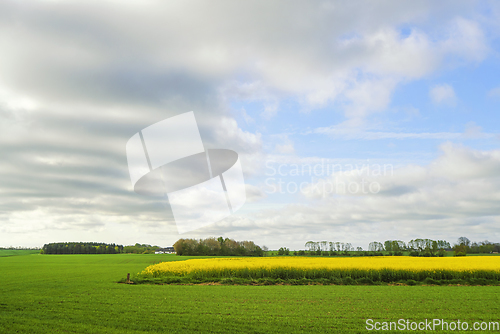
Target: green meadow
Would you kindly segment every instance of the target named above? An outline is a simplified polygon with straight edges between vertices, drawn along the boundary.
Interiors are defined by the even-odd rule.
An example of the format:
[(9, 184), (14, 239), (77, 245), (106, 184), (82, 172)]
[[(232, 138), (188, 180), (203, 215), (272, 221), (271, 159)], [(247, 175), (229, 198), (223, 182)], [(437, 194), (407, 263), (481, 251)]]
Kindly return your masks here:
[(34, 254), (38, 254), (41, 252), (38, 250), (33, 250), (5, 249), (0, 248), (0, 257), (12, 256), (25, 255)]
[(137, 255), (127, 254), (105, 255), (48, 255), (29, 254), (25, 255), (0, 256), (0, 333), (287, 333), (353, 333), (366, 332), (366, 318), (378, 321), (396, 321), (403, 318), (415, 321), (437, 318), (452, 321), (500, 321), (500, 288), (492, 286), (378, 286), (307, 285), (303, 286), (280, 285), (264, 286), (234, 285), (137, 285), (116, 283), (125, 278), (127, 273), (136, 274), (149, 265), (161, 261), (183, 260), (189, 258), (172, 255)]

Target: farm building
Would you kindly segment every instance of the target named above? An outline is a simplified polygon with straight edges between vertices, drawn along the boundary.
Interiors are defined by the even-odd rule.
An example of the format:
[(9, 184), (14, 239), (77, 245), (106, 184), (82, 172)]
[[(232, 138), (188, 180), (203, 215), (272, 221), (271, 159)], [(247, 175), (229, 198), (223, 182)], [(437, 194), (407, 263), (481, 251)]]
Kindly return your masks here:
[(155, 251), (155, 254), (175, 254), (175, 252), (174, 247), (166, 247), (164, 248), (160, 248)]

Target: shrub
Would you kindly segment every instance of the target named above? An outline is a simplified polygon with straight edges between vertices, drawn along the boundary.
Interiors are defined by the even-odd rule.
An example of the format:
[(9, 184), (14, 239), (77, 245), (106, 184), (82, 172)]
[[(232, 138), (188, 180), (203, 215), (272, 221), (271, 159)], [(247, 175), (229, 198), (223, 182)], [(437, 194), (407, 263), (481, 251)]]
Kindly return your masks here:
[(432, 285), (440, 285), (440, 282), (433, 279), (434, 278), (426, 277), (428, 278), (424, 279), (423, 283), (425, 284)]
[(356, 281), (352, 278), (349, 276), (342, 278), (342, 283), (345, 285), (355, 285), (356, 283)]
[(374, 283), (374, 282), (371, 278), (367, 277), (363, 277), (359, 279), (356, 281), (360, 284), (373, 285)]

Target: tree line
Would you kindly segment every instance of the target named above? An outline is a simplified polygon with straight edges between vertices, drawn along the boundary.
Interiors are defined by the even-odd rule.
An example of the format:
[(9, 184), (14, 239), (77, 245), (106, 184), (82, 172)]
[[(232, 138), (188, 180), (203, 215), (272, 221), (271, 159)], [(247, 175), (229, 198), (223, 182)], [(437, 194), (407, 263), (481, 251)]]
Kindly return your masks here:
[(218, 238), (211, 237), (204, 239), (179, 239), (173, 246), (177, 255), (198, 256), (198, 255), (213, 256), (219, 255), (222, 256), (263, 256), (264, 252), (263, 249), (252, 241), (236, 241), (232, 239), (220, 237)]
[(415, 239), (406, 243), (400, 240), (388, 240), (383, 243), (375, 241), (370, 243), (367, 251), (362, 249), (361, 247), (354, 248), (351, 243), (335, 242), (322, 241), (318, 242), (310, 241), (306, 242), (305, 246), (309, 255), (350, 255), (352, 251), (365, 255), (392, 255), (399, 256), (403, 255), (403, 252), (409, 252), (409, 255), (414, 256), (444, 256), (446, 249), (451, 249), (451, 245), (446, 240)]
[(161, 249), (161, 247), (159, 246), (154, 246), (147, 244), (142, 244), (136, 243), (135, 245), (125, 246), (123, 251), (124, 253), (139, 254), (154, 254), (156, 250)]
[[(313, 241), (309, 241), (305, 243), (306, 250), (301, 250), (293, 252), (293, 255), (302, 256), (371, 256), (380, 256), (384, 255), (381, 251), (379, 247), (375, 247), (375, 248), (369, 251), (365, 251), (360, 247), (354, 248), (351, 243), (323, 241), (317, 242)], [(278, 251), (278, 255), (288, 255), (289, 251), (288, 249), (284, 248), (284, 251)]]
[(114, 254), (123, 253), (124, 249), (123, 245), (110, 244), (93, 242), (63, 242), (61, 243), (52, 243), (46, 244), (42, 247), (41, 254)]
[(141, 244), (137, 243), (134, 245), (125, 246), (121, 245), (92, 242), (65, 242), (61, 243), (50, 243), (43, 246), (40, 253), (43, 254), (118, 254), (122, 253), (135, 254), (154, 254), (156, 250), (161, 249), (161, 246), (154, 246), (147, 244)]
[(375, 241), (370, 243), (367, 251), (359, 247), (354, 248), (351, 243), (322, 241), (309, 241), (305, 243), (306, 250), (302, 250), (291, 253), (287, 247), (281, 247), (278, 251), (278, 255), (290, 255), (290, 254), (302, 256), (306, 255), (317, 256), (333, 256), (338, 255), (347, 256), (352, 255), (369, 256), (386, 255), (401, 256), (406, 252), (411, 256), (422, 256), (424, 257), (445, 256), (446, 252), (453, 250), (455, 256), (464, 256), (468, 253), (489, 253), (500, 252), (500, 243), (493, 243), (488, 241), (476, 242), (471, 242), (467, 237), (460, 237), (453, 246), (445, 240), (436, 240), (419, 238), (411, 240), (407, 243), (400, 240), (387, 240), (383, 243)]
[(372, 251), (387, 252), (391, 255), (403, 255), (403, 252), (409, 252), (409, 256), (419, 256), (430, 257), (437, 256), (444, 257), (447, 249), (451, 249), (450, 243), (444, 240), (437, 240), (417, 238), (406, 243), (400, 240), (388, 240), (383, 243), (377, 242), (370, 242), (368, 251)]
[(494, 243), (487, 241), (475, 242), (471, 242), (468, 238), (464, 237), (460, 237), (457, 242), (454, 246), (454, 251), (456, 256), (464, 256), (469, 253), (472, 254), (497, 253), (500, 253), (500, 243)]

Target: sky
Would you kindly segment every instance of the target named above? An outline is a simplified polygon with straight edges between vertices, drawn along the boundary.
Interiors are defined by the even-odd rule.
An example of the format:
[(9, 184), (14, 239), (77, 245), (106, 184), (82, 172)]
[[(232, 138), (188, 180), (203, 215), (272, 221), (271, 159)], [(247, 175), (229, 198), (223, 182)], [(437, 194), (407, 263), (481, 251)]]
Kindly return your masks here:
[[(474, 241), (500, 241), (500, 4), (495, 1), (217, 1), (57, 1), (29, 1), (7, 0), (0, 2), (0, 246), (40, 247), (49, 242), (82, 241), (170, 246), (180, 238), (224, 237), (252, 241), (270, 248), (304, 249), (307, 241), (341, 241), (366, 249), (371, 241), (424, 239), (443, 239), (453, 243), (463, 235)], [(180, 235), (167, 202), (134, 193), (127, 165), (126, 143), (135, 133), (157, 122), (193, 110), (205, 148), (228, 148), (239, 153), (246, 185), (246, 204), (237, 212), (217, 223)]]

